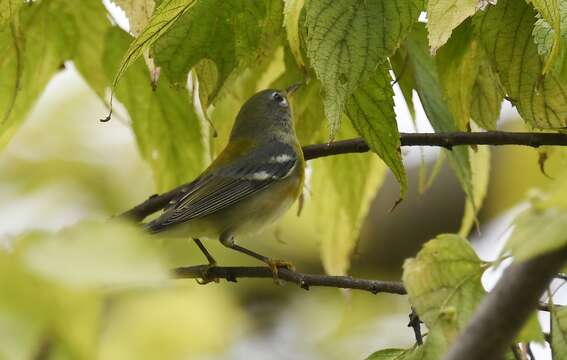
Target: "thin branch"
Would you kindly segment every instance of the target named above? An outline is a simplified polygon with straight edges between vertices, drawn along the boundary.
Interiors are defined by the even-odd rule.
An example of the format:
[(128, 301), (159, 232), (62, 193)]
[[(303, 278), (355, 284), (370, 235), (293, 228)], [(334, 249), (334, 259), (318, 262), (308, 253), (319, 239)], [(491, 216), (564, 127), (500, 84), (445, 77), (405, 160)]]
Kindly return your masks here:
[[(498, 132), (498, 131), (491, 132), (471, 132), (435, 133), (400, 133), (401, 146), (436, 146), (451, 149), (455, 146), (466, 145), (518, 145), (536, 147), (546, 145), (567, 146), (567, 135), (558, 133)], [(351, 153), (361, 153), (369, 151), (368, 145), (360, 137), (326, 144), (316, 144), (304, 146), (303, 150), (306, 160), (335, 155)], [(137, 221), (141, 221), (147, 216), (162, 209), (172, 200), (192, 187), (192, 183), (187, 183), (160, 195), (154, 195), (138, 205), (120, 215), (120, 217), (127, 218)]]
[[(347, 276), (334, 276), (307, 274), (289, 270), (281, 267), (278, 271), (278, 278), (283, 281), (297, 284), (302, 288), (307, 290), (311, 287), (329, 287), (362, 290), (370, 292), (374, 294), (381, 293), (386, 293), (403, 295), (407, 293), (401, 282), (360, 279), (354, 278)], [(186, 278), (210, 280), (219, 279), (224, 279), (231, 282), (235, 282), (241, 278), (267, 278), (272, 279), (273, 275), (271, 271), (268, 267), (246, 267), (242, 266), (226, 267), (217, 266), (211, 267), (207, 265), (197, 265), (199, 266), (182, 267), (176, 268), (174, 271), (176, 278)]]
[(422, 345), (423, 343), (423, 337), (421, 331), (421, 323), (422, 323), (417, 313), (413, 307), (412, 306), (411, 312), (409, 315), (409, 322), (407, 326), (412, 328), (413, 329), (415, 338), (418, 345)]
[(494, 288), (482, 301), (469, 323), (451, 346), (444, 360), (500, 359), (523, 325), (537, 307), (541, 296), (554, 276), (567, 260), (567, 248), (563, 248), (526, 261), (512, 264), (504, 273)]

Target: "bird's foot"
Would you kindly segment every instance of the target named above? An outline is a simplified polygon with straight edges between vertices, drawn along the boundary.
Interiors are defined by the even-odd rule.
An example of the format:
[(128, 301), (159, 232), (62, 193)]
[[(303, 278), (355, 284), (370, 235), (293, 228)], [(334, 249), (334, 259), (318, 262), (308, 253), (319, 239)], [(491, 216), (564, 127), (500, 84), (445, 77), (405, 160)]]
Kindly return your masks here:
[(283, 268), (291, 271), (295, 271), (295, 267), (291, 262), (286, 260), (268, 259), (266, 262), (270, 269), (272, 273), (274, 281), (277, 285), (281, 284), (278, 274), (280, 268)]
[(203, 265), (203, 270), (201, 273), (201, 278), (196, 279), (197, 283), (201, 285), (205, 285), (211, 282), (219, 283), (220, 282), (219, 278), (211, 276), (210, 273), (210, 269), (215, 267), (217, 266), (216, 262), (212, 262), (207, 265)]

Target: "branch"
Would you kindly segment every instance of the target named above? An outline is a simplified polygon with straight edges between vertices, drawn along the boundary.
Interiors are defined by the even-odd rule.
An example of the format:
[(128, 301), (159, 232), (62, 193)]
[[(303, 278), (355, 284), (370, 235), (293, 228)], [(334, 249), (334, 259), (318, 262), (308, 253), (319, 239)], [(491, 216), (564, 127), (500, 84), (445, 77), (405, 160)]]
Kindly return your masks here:
[(562, 248), (527, 261), (513, 264), (507, 269), (492, 291), (482, 301), (469, 323), (450, 348), (444, 360), (500, 359), (513, 341), (516, 335), (538, 305), (538, 301), (552, 279), (567, 260), (567, 248)]
[[(279, 279), (287, 282), (294, 283), (307, 290), (312, 286), (362, 290), (370, 292), (374, 294), (381, 293), (386, 293), (403, 295), (407, 293), (401, 282), (358, 279), (347, 276), (334, 276), (307, 274), (289, 270), (281, 267), (278, 271)], [(210, 267), (207, 265), (198, 265), (200, 266), (180, 267), (175, 269), (174, 271), (176, 278), (208, 279), (225, 279), (231, 282), (235, 282), (240, 278), (267, 278), (272, 279), (273, 275), (271, 271), (268, 267), (246, 267), (242, 266), (230, 267), (222, 267), (218, 266)]]
[[(547, 145), (567, 146), (567, 135), (556, 133), (534, 133), (500, 132), (495, 131), (491, 132), (481, 132), (425, 133), (400, 133), (401, 146), (437, 146), (450, 149), (454, 146), (465, 145), (519, 145), (535, 147)], [(303, 150), (306, 160), (341, 154), (354, 153), (361, 153), (369, 151), (368, 145), (360, 138), (339, 141), (328, 144), (316, 144), (304, 146)], [(187, 183), (160, 195), (153, 195), (145, 201), (120, 215), (120, 217), (140, 221), (149, 215), (164, 208), (170, 201), (191, 188), (192, 183)]]

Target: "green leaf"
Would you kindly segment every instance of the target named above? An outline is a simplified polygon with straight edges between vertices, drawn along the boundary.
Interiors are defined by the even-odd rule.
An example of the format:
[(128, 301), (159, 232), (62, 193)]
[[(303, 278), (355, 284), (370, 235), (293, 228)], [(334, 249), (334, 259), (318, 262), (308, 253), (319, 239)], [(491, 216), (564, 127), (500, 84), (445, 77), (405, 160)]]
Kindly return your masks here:
[(348, 99), (346, 105), (346, 113), (356, 130), (365, 140), (371, 149), (378, 154), (389, 167), (400, 184), (400, 197), (403, 198), (407, 190), (407, 178), (401, 156), (400, 145), (400, 136), (398, 131), (394, 109), (393, 93), (387, 61), (378, 66), (374, 75), (355, 91)]
[(0, 51), (3, 55), (0, 64), (0, 129), (0, 149), (7, 144), (51, 78), (58, 70), (66, 59), (70, 58), (74, 52), (77, 41), (75, 23), (59, 1), (46, 1), (22, 7), (17, 18), (11, 25), (0, 28)]
[(490, 171), (490, 147), (483, 145), (477, 146), (476, 151), (471, 148), (469, 149), (469, 153), (471, 165), (473, 196), (473, 202), (467, 199), (463, 216), (460, 228), (458, 232), (460, 236), (467, 237), (476, 219), (476, 214), (485, 198), (488, 186)]
[[(210, 103), (229, 76), (238, 70), (258, 61), (267, 55), (278, 45), (283, 33), (283, 3), (279, 0), (262, 0), (250, 2), (245, 2), (238, 0), (203, 0), (196, 3), (192, 9), (179, 18), (178, 22), (167, 31), (156, 43), (153, 49), (157, 63), (170, 78), (174, 84), (186, 85), (188, 72), (203, 59), (210, 59), (216, 66), (216, 83), (205, 85), (212, 89), (206, 103)], [(201, 83), (209, 79), (199, 76)]]
[(567, 115), (567, 86), (564, 81), (552, 72), (542, 76), (544, 63), (538, 54), (537, 48), (532, 39), (532, 32), (535, 20), (535, 11), (523, 1), (507, 0), (500, 0), (496, 6), (490, 8), (481, 16), (476, 19), (477, 30), (480, 34), (483, 45), (491, 61), (495, 64), (495, 68), (506, 91), (522, 117), (530, 125), (537, 128), (565, 128)]
[(445, 44), (450, 37), (453, 30), (467, 18), (475, 13), (479, 8), (480, 0), (429, 0), (427, 10), (428, 18), (427, 27), (428, 31), (429, 45), (434, 54), (441, 46)]
[(488, 130), (496, 130), (496, 124), (499, 117), (504, 94), (498, 76), (495, 72), (486, 56), (483, 49), (478, 47), (478, 56), (480, 57), (478, 70), (472, 90), (471, 94), (470, 113), (470, 117), (481, 127)]
[(552, 336), (551, 341), (551, 345), (553, 357), (559, 359), (567, 357), (567, 307), (553, 307), (551, 313), (551, 334)]
[(164, 0), (156, 9), (145, 28), (141, 32), (131, 43), (122, 58), (113, 79), (112, 85), (113, 91), (119, 81), (129, 67), (147, 50), (184, 14), (191, 9), (196, 0)]
[(154, 0), (113, 0), (125, 13), (128, 18), (130, 27), (130, 33), (135, 36), (141, 33), (141, 32), (149, 22), (153, 13), (156, 4)]
[(424, 321), (428, 328), (441, 327), (446, 337), (451, 338), (455, 335), (459, 327), (463, 327), (471, 316), (485, 293), (481, 283), (481, 277), (485, 269), (483, 264), (469, 243), (464, 239), (456, 235), (448, 234), (443, 234), (425, 244), (418, 254), (416, 258), (405, 260), (403, 278), (411, 302), (420, 317)]
[(567, 32), (567, 7), (567, 3), (556, 0), (529, 0), (540, 14), (542, 18), (538, 20), (534, 26), (533, 35), (538, 45), (538, 51), (540, 55), (548, 55), (542, 72), (545, 74), (551, 69), (561, 52), (562, 38)]
[(304, 7), (304, 0), (284, 0), (285, 5), (284, 10), (284, 22), (287, 38), (287, 42), (297, 64), (302, 68), (305, 64), (305, 63), (301, 49), (301, 44), (299, 30), (299, 19)]
[(150, 238), (132, 225), (121, 224), (115, 221), (106, 223), (88, 222), (83, 222), (54, 234), (46, 235), (31, 235), (31, 238), (23, 239), (24, 245), (19, 251), (19, 255), (28, 269), (37, 275), (66, 286), (82, 288), (86, 287), (116, 285), (152, 285), (167, 280), (169, 276), (167, 265), (155, 246), (154, 240)]
[[(458, 130), (457, 122), (452, 115), (445, 101), (436, 66), (434, 60), (429, 53), (427, 49), (427, 40), (424, 26), (418, 23), (412, 32), (406, 44), (410, 61), (415, 76), (416, 84), (416, 88), (426, 114), (431, 124), (436, 132), (449, 132)], [(455, 172), (460, 182), (462, 187), (469, 199), (473, 199), (472, 177), (468, 155), (468, 148), (463, 146), (457, 146), (448, 152), (449, 161)]]
[[(203, 170), (205, 163), (205, 148), (202, 132), (202, 125), (196, 114), (190, 97), (186, 89), (179, 90), (170, 85), (166, 76), (162, 74), (160, 86), (154, 91), (150, 85), (151, 79), (145, 65), (141, 59), (132, 65), (130, 70), (124, 74), (123, 80), (116, 89), (117, 98), (122, 101), (126, 107), (132, 120), (132, 125), (142, 157), (150, 164), (153, 170), (157, 191), (164, 191), (193, 179)], [(110, 78), (117, 63), (129, 40), (129, 35), (115, 27), (107, 36), (107, 47), (104, 55), (107, 73)]]
[(534, 311), (528, 319), (516, 337), (514, 343), (521, 343), (538, 342), (541, 344), (543, 344), (545, 340), (539, 321), (537, 311)]
[(306, 18), (305, 25), (307, 33), (306, 43), (309, 60), (322, 84), (323, 90), (322, 94), (326, 115), (330, 125), (330, 138), (334, 138), (340, 124), (340, 117), (349, 96), (372, 75), (377, 65), (391, 55), (408, 33), (419, 14), (419, 9), (412, 0), (402, 0), (394, 2), (386, 0), (372, 1), (357, 1), (311, 0), (306, 5)]
[(4, 25), (10, 22), (17, 14), (21, 6), (25, 4), (23, 0), (0, 0), (0, 28), (4, 27)]
[(375, 352), (365, 359), (368, 360), (408, 360), (413, 359), (413, 355), (415, 351), (414, 349), (384, 349)]
[(469, 21), (466, 21), (454, 31), (453, 35), (445, 45), (441, 47), (435, 57), (437, 68), (443, 70), (438, 72), (441, 85), (443, 89), (446, 101), (450, 111), (456, 122), (458, 130), (465, 130), (469, 124), (470, 116), (470, 105), (473, 99), (472, 94), (474, 85), (478, 72), (479, 65), (478, 60), (478, 45), (473, 36), (473, 29)]
[(390, 63), (395, 76), (395, 81), (399, 86), (409, 111), (414, 121), (415, 121), (415, 109), (413, 101), (413, 91), (416, 87), (415, 80), (415, 76), (413, 72), (413, 68), (410, 62), (406, 47), (402, 44), (390, 59)]

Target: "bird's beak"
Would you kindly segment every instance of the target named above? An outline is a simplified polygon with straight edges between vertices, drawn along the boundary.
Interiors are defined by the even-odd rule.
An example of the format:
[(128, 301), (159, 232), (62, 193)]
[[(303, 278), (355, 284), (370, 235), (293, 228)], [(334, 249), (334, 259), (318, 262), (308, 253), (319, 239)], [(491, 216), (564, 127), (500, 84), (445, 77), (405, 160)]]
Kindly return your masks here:
[(291, 85), (286, 89), (286, 93), (288, 96), (295, 92), (298, 88), (300, 88), (303, 84), (302, 82), (298, 82)]

